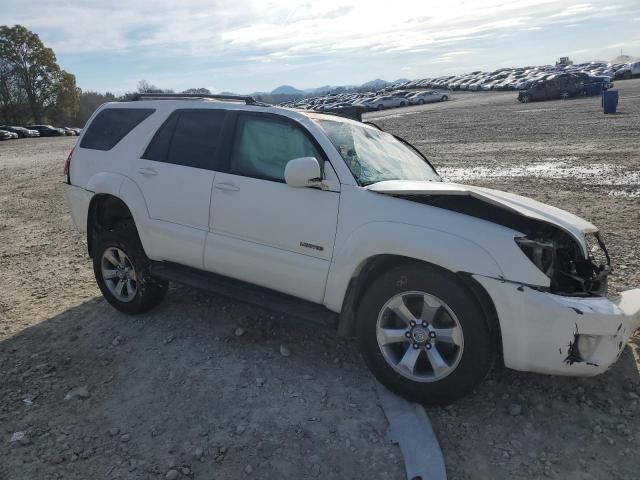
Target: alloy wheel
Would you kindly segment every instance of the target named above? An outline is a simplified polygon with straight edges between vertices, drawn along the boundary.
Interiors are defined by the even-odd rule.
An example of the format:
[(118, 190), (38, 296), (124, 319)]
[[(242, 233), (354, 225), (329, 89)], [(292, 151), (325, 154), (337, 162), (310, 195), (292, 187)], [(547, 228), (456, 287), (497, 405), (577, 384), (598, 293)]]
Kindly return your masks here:
[(104, 282), (110, 293), (118, 300), (122, 302), (131, 302), (135, 297), (137, 292), (138, 282), (135, 270), (132, 263), (127, 255), (120, 248), (114, 247), (109, 247), (104, 251), (101, 261), (101, 271)]
[(434, 296), (423, 292), (410, 291), (395, 295), (383, 306), (378, 316), (376, 327), (376, 335), (379, 348), (385, 360), (396, 372), (413, 381), (420, 382), (432, 382), (441, 380), (453, 372), (460, 361), (464, 347), (464, 340), (462, 328), (456, 316), (446, 303)]

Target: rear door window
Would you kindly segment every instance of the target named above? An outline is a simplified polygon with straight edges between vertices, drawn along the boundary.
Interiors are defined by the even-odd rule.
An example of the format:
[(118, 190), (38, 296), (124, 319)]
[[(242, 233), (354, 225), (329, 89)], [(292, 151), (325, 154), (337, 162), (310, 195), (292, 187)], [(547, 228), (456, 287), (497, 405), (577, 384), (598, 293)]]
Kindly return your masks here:
[(114, 147), (131, 131), (145, 119), (155, 112), (155, 109), (141, 108), (129, 109), (131, 108), (107, 108), (98, 113), (89, 126), (82, 139), (80, 146), (82, 148), (106, 151), (110, 150)]
[(145, 159), (210, 170), (219, 170), (223, 167), (216, 154), (219, 145), (226, 114), (225, 110), (203, 109), (187, 109), (173, 112), (156, 133), (142, 157)]

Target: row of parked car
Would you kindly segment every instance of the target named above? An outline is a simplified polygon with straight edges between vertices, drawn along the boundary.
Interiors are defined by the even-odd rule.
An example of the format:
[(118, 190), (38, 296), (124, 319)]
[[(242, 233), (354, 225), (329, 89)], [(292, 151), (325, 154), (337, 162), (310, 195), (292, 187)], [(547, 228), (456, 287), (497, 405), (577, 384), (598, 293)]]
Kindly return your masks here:
[(427, 103), (447, 101), (450, 96), (450, 92), (443, 92), (432, 90), (384, 89), (376, 92), (331, 94), (295, 102), (285, 102), (282, 106), (318, 111), (334, 111), (347, 108), (359, 108), (366, 111), (400, 107), (411, 105), (419, 105)]
[(523, 102), (556, 98), (563, 98), (580, 94), (589, 94), (595, 90), (588, 87), (593, 84), (601, 84), (600, 91), (613, 87), (612, 79), (624, 79), (633, 77), (633, 72), (628, 64), (616, 64), (595, 62), (572, 65), (561, 64), (513, 68), (503, 68), (490, 72), (475, 71), (468, 74), (444, 76), (399, 82), (373, 92), (351, 92), (335, 93), (283, 103), (282, 106), (311, 110), (336, 112), (355, 108), (364, 111), (399, 107), (448, 100), (452, 91), (490, 91), (511, 90), (520, 92), (518, 99)]
[(77, 136), (81, 134), (82, 129), (74, 127), (65, 127), (59, 128), (48, 125), (30, 125), (26, 127), (4, 125), (0, 125), (0, 140), (5, 140), (21, 138), (47, 137), (60, 136)]
[(423, 79), (406, 82), (393, 86), (397, 88), (432, 88), (452, 90), (484, 91), (493, 90), (520, 90), (525, 88), (530, 84), (539, 80), (544, 80), (556, 75), (565, 74), (573, 74), (579, 76), (585, 81), (598, 81), (609, 83), (615, 79), (630, 78), (628, 65), (622, 64), (609, 64), (597, 62), (591, 62), (574, 65), (553, 65), (513, 68), (504, 68), (489, 72), (476, 71), (466, 74)]

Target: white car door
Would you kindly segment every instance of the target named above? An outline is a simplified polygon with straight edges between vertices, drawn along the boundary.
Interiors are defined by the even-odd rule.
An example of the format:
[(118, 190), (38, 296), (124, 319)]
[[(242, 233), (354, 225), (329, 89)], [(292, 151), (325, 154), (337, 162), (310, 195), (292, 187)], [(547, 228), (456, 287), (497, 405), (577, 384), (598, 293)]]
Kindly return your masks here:
[[(334, 245), (339, 203), (339, 182), (333, 181), (333, 191), (316, 188), (293, 188), (284, 183), (284, 166), (293, 158), (313, 156), (323, 163), (324, 154), (309, 132), (293, 120), (270, 114), (239, 113), (229, 157), (228, 173), (218, 173), (215, 178), (210, 223), (205, 252), (205, 269), (256, 284), (318, 303), (322, 302), (328, 272)], [(336, 178), (329, 163), (325, 162), (325, 176)]]
[(212, 186), (216, 174), (218, 149), (226, 112), (218, 109), (183, 109), (174, 111), (157, 131), (144, 153), (132, 166), (131, 177), (139, 187), (145, 200), (149, 214), (153, 252), (156, 260), (166, 260), (198, 268), (203, 268), (203, 251), (209, 224), (209, 214)]

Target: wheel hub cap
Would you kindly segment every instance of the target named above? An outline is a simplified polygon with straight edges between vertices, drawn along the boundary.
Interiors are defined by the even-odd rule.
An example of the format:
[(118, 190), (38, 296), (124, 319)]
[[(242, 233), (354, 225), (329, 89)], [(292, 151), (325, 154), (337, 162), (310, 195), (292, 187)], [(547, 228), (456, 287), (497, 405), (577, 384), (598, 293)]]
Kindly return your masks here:
[(414, 327), (411, 331), (411, 337), (416, 343), (424, 345), (424, 344), (429, 343), (430, 339), (429, 331), (422, 327)]

